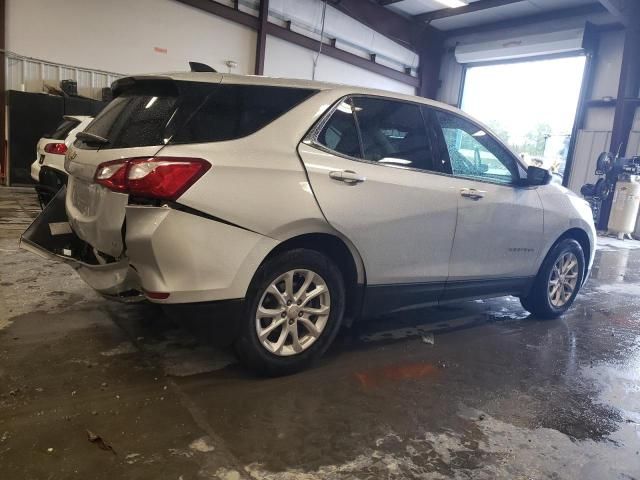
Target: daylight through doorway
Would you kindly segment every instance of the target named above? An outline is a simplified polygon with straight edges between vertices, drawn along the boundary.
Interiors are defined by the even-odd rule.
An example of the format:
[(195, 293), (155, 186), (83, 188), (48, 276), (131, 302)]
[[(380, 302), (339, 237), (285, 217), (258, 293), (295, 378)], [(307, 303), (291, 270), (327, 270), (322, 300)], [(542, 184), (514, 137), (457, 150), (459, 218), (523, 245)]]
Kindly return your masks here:
[(575, 119), (585, 65), (585, 56), (579, 55), (570, 57), (468, 67), (463, 90), (462, 109), (485, 123), (503, 140), (522, 156), (527, 163), (551, 169), (555, 174), (563, 176), (571, 134)]

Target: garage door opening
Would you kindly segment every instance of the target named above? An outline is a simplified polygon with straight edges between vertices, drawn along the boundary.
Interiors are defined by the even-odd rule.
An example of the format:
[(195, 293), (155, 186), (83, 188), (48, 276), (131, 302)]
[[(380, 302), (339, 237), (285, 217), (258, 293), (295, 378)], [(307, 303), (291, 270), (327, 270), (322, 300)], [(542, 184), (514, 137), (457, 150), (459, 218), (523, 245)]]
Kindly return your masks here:
[(578, 55), (569, 57), (467, 67), (462, 100), (462, 109), (487, 124), (502, 139), (524, 158), (527, 163), (548, 168), (560, 176), (564, 176), (569, 144), (577, 110), (585, 65), (585, 56)]

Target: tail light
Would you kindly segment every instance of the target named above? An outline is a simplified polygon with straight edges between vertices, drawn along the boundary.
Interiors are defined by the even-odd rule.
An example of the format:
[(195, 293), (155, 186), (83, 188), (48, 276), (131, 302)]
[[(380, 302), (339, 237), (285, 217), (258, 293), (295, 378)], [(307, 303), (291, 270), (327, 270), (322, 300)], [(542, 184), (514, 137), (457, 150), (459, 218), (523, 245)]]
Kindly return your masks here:
[(170, 294), (171, 293), (165, 292), (157, 292), (147, 291), (145, 290), (144, 292), (147, 297), (151, 299), (163, 300), (169, 298)]
[(176, 200), (204, 174), (211, 166), (207, 161), (195, 158), (169, 157), (144, 157), (118, 160), (103, 163), (98, 166), (95, 176), (95, 182), (117, 192), (127, 193), (139, 197), (169, 200)]
[(44, 150), (47, 153), (61, 155), (65, 155), (67, 151), (67, 147), (65, 143), (49, 143), (45, 145)]

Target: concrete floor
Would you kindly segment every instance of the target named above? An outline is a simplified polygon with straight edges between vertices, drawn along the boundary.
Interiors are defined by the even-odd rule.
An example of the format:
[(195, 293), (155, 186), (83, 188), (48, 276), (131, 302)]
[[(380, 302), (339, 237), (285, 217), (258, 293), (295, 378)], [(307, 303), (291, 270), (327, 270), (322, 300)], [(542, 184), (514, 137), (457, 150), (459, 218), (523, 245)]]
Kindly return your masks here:
[[(640, 250), (637, 243), (609, 241), (599, 249), (593, 276), (568, 316), (555, 322), (528, 318), (516, 299), (508, 298), (426, 310), (370, 323), (342, 334), (320, 365), (310, 371), (280, 379), (256, 379), (237, 365), (230, 354), (207, 347), (185, 328), (172, 324), (152, 305), (123, 306), (105, 301), (87, 288), (70, 268), (16, 249), (18, 236), (38, 210), (31, 192), (0, 188), (0, 478), (5, 479), (285, 479), (640, 479)], [(434, 345), (425, 342), (433, 334)]]

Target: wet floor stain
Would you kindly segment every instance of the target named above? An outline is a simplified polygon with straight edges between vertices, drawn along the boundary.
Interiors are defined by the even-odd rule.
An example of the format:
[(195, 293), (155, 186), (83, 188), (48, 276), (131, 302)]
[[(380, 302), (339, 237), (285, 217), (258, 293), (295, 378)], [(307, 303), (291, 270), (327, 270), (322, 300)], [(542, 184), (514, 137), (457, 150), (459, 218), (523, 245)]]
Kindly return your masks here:
[(369, 389), (374, 388), (382, 384), (410, 380), (414, 380), (421, 379), (425, 377), (434, 376), (439, 372), (438, 368), (433, 364), (429, 363), (411, 363), (407, 364), (394, 365), (355, 373), (354, 375), (361, 387), (365, 389)]
[[(105, 301), (89, 290), (71, 269), (18, 250), (17, 237), (38, 210), (31, 193), (0, 190), (0, 478), (66, 479), (79, 478), (264, 479), (268, 480), (439, 479), (640, 479), (640, 250), (638, 244), (607, 239), (598, 253), (592, 277), (570, 313), (557, 322), (532, 319), (513, 298), (475, 301), (364, 322), (340, 333), (335, 345), (317, 367), (294, 376), (274, 379), (257, 379), (238, 365), (231, 351), (210, 348), (202, 334), (167, 318), (154, 305), (118, 305)], [(87, 429), (112, 447), (116, 454), (98, 447), (88, 438)]]

